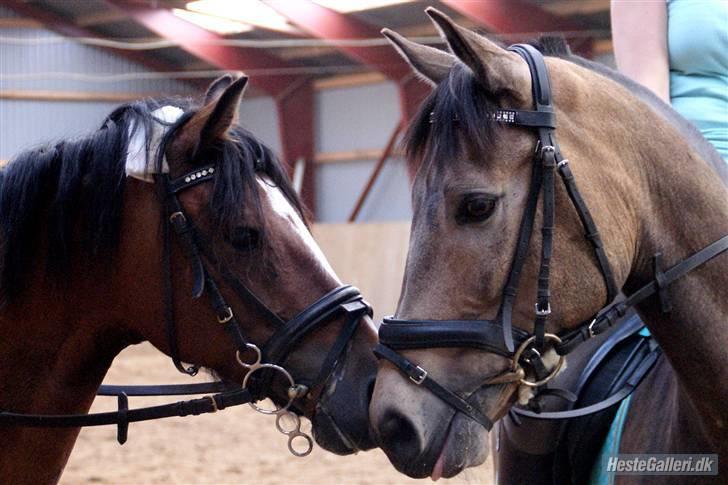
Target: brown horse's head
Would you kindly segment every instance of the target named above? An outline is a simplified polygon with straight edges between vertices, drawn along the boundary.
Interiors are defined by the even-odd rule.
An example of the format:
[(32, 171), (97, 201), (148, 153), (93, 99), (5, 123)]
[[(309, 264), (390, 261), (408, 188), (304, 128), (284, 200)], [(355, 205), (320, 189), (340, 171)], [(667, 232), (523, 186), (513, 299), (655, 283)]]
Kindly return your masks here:
[[(435, 9), (427, 9), (454, 55), (413, 43), (390, 31), (384, 33), (418, 73), (436, 87), (413, 121), (407, 138), (407, 156), (414, 179), (412, 188), (413, 218), (406, 270), (396, 317), (403, 320), (496, 320), (501, 305), (503, 289), (511, 266), (531, 180), (536, 140), (535, 130), (497, 124), (489, 114), (499, 109), (533, 110), (531, 79), (527, 64), (522, 57), (456, 24)], [(604, 238), (617, 282), (621, 286), (630, 269), (637, 233), (633, 213), (626, 209), (635, 197), (626, 193), (628, 183), (619, 179), (625, 172), (612, 152), (607, 135), (589, 139), (597, 122), (597, 113), (609, 113), (618, 108), (606, 108), (609, 90), (622, 89), (610, 81), (573, 64), (557, 58), (548, 58), (561, 151), (572, 160), (580, 188), (591, 197), (599, 186), (604, 197), (587, 200), (598, 225), (617, 228)], [(487, 455), (486, 429), (462, 413), (458, 413), (426, 388), (412, 384), (399, 370), (383, 359), (371, 406), (371, 417), (379, 442), (397, 469), (413, 477), (452, 476), (467, 467), (482, 463)], [(607, 295), (600, 272), (576, 214), (560, 184), (556, 194), (557, 217), (551, 275), (553, 312), (547, 332), (553, 332), (585, 320), (603, 305)], [(403, 355), (428, 371), (437, 382), (479, 404), (480, 411), (493, 421), (503, 416), (520, 395), (517, 382), (483, 385), (488, 378), (510, 371), (511, 360), (487, 351), (464, 348), (434, 348), (403, 351)], [(513, 325), (531, 333), (541, 246), (539, 209), (513, 312)], [(585, 173), (582, 162), (599, 160), (600, 165)]]
[[(86, 369), (74, 379), (101, 378), (115, 354), (126, 345), (146, 340), (164, 352), (210, 370), (227, 382), (241, 384), (247, 370), (236, 360), (236, 346), (209, 297), (217, 285), (246, 340), (262, 348), (274, 332), (341, 284), (309, 231), (298, 197), (271, 151), (235, 122), (247, 78), (225, 76), (211, 85), (201, 105), (179, 100), (165, 101), (148, 100), (120, 107), (109, 116), (102, 129), (92, 135), (21, 155), (5, 170), (3, 193), (3, 295), (8, 302), (3, 318), (23, 313), (31, 326), (53, 323), (53, 330), (47, 340), (50, 348), (74, 347), (73, 359), (67, 357), (69, 369)], [(336, 341), (349, 320), (342, 310), (327, 316), (299, 339), (276, 363), (284, 367), (296, 381), (312, 388), (294, 402), (293, 410), (312, 419), (316, 440), (327, 450), (343, 454), (373, 447), (369, 432), (368, 407), (377, 364), (370, 350), (377, 338), (370, 317), (361, 315), (353, 335), (343, 347)], [(170, 220), (163, 178), (166, 172), (171, 180), (213, 166), (214, 176), (177, 193), (180, 208), (189, 222), (207, 274), (206, 291), (195, 295), (196, 275), (183, 237), (170, 228), (166, 236), (162, 221)], [(289, 384), (278, 374), (263, 391), (280, 404), (288, 401)], [(175, 336), (169, 337), (165, 296), (171, 296)], [(325, 363), (331, 347), (342, 348), (338, 360)], [(169, 244), (169, 275), (165, 275), (165, 239)], [(244, 362), (253, 361), (253, 351), (241, 355)], [(58, 286), (47, 276), (48, 268), (57, 276)], [(87, 384), (93, 394), (99, 383)], [(66, 343), (83, 336), (83, 343)], [(332, 374), (318, 375), (325, 366)], [(39, 355), (52, 359), (52, 351)]]
[[(202, 183), (179, 193), (179, 202), (198, 232), (198, 240), (214, 258), (205, 258), (213, 278), (230, 304), (246, 338), (262, 348), (275, 329), (300, 313), (341, 283), (311, 235), (298, 199), (279, 163), (269, 150), (248, 133), (235, 125), (236, 114), (247, 79), (224, 77), (211, 85), (202, 107), (185, 111), (163, 136), (160, 151), (166, 158), (172, 180), (203, 165), (217, 167), (214, 182)], [(375, 338), (369, 317), (364, 316), (333, 376), (296, 405), (296, 409), (312, 419), (317, 440), (327, 449), (341, 454), (371, 447), (367, 412), (375, 371), (370, 349)], [(209, 301), (204, 297), (192, 300), (189, 262), (182, 251), (173, 251), (172, 270), (180, 356), (182, 360), (212, 369), (225, 379), (240, 382), (244, 370), (236, 360), (233, 342), (218, 323)], [(154, 184), (128, 179), (121, 247), (123, 280), (131, 287), (135, 281), (144, 281), (156, 288), (162, 274), (158, 257), (139, 258), (146, 254), (158, 254), (162, 240), (158, 232), (160, 204)], [(297, 381), (314, 383), (326, 357), (346, 323), (346, 318), (339, 313), (306, 335), (279, 364), (285, 367)], [(138, 285), (139, 292), (128, 291), (128, 306), (152, 318), (141, 316), (136, 331), (163, 350), (167, 350), (168, 340), (159, 327), (146, 324), (160, 320), (160, 292)], [(275, 401), (286, 402), (289, 384), (283, 379), (274, 379), (272, 396)], [(240, 291), (243, 286), (284, 322), (272, 320), (267, 312)], [(230, 275), (240, 284), (230, 286)]]

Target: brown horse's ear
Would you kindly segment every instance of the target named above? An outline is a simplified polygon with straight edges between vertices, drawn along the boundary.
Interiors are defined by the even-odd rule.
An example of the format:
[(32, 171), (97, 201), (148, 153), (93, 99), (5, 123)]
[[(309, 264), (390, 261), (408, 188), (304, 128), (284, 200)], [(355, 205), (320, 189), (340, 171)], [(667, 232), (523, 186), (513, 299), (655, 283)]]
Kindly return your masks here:
[(472, 70), (475, 75), (489, 91), (495, 94), (510, 93), (517, 101), (526, 102), (530, 100), (531, 86), (530, 73), (526, 63), (518, 54), (506, 50), (482, 36), (466, 28), (459, 26), (445, 14), (434, 8), (428, 7), (426, 12), (441, 33), (454, 55)]
[(435, 85), (439, 84), (448, 74), (456, 59), (453, 55), (438, 49), (413, 42), (407, 39), (401, 35), (389, 29), (385, 28), (380, 32), (386, 37), (396, 50), (408, 63), (419, 77), (430, 84)]
[[(239, 105), (248, 81), (247, 76), (241, 76), (231, 82), (227, 87), (216, 89), (222, 92), (209, 103), (206, 104), (191, 117), (179, 131), (167, 150), (168, 159), (171, 163), (175, 161), (184, 162), (192, 162), (209, 147), (225, 137), (228, 131), (236, 122)], [(215, 87), (216, 81), (211, 88)]]
[(230, 74), (225, 74), (218, 78), (211, 83), (206, 92), (204, 99), (204, 104), (206, 105), (210, 103), (214, 100), (218, 98), (226, 88), (230, 86), (234, 80), (233, 76)]

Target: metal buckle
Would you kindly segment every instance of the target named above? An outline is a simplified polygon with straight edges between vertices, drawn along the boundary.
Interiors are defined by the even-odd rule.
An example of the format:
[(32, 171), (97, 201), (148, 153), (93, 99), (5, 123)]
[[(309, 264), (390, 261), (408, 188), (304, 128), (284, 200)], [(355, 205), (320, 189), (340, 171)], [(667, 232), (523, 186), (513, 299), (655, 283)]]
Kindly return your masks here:
[(220, 317), (222, 316), (217, 317), (218, 321), (220, 324), (224, 324), (228, 322), (233, 319), (233, 313), (232, 308), (228, 306), (226, 310), (227, 310), (227, 315)]
[(418, 365), (415, 369), (415, 370), (418, 374), (419, 375), (414, 375), (410, 374), (409, 379), (417, 385), (421, 385), (424, 382), (428, 375), (428, 372)]
[(203, 397), (206, 398), (210, 400), (212, 407), (212, 413), (215, 413), (219, 411), (219, 409), (217, 405), (217, 403), (212, 395), (207, 395)]
[(551, 312), (550, 301), (547, 305), (546, 309), (540, 309), (538, 303), (535, 304), (535, 312), (536, 316), (547, 316), (551, 314)]
[(185, 223), (186, 222), (186, 218), (184, 214), (180, 211), (176, 211), (169, 216), (169, 220), (173, 223), (174, 223), (176, 218), (181, 218), (181, 223)]
[[(535, 354), (535, 356), (540, 358), (541, 357), (541, 353), (536, 349), (535, 348), (531, 348), (530, 350), (532, 354)], [(524, 356), (523, 359), (526, 362), (530, 364), (531, 364), (531, 357)]]
[(595, 325), (597, 319), (595, 317), (590, 323), (588, 326), (588, 332), (589, 338), (593, 338), (597, 335), (594, 332), (593, 326)]
[(560, 168), (564, 166), (569, 164), (569, 159), (564, 159), (557, 163), (557, 168)]

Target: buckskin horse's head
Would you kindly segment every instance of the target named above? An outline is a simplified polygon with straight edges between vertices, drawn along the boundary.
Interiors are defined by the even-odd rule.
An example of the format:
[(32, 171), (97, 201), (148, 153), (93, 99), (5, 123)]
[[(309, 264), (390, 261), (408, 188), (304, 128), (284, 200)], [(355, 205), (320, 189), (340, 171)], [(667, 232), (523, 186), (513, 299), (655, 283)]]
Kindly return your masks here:
[[(411, 42), (390, 31), (383, 31), (418, 74), (436, 87), (412, 122), (407, 137), (407, 157), (414, 179), (412, 188), (413, 220), (404, 280), (395, 319), (385, 323), (389, 337), (400, 331), (398, 351), (413, 365), (408, 366), (391, 352), (382, 359), (371, 407), (371, 418), (379, 443), (397, 469), (413, 477), (451, 477), (463, 469), (483, 462), (487, 455), (487, 425), (503, 416), (517, 399), (528, 400), (528, 389), (519, 384), (523, 369), (514, 368), (508, 351), (491, 338), (480, 348), (457, 343), (467, 329), (487, 320), (490, 333), (500, 331), (506, 283), (510, 278), (533, 177), (534, 163), (540, 149), (535, 129), (506, 123), (494, 114), (504, 110), (535, 110), (531, 73), (524, 57), (453, 23), (447, 16), (433, 9), (427, 10), (453, 54)], [(619, 288), (629, 271), (637, 235), (630, 204), (638, 204), (613, 149), (615, 140), (596, 134), (601, 126), (627, 131), (636, 129), (631, 117), (620, 128), (597, 115), (623, 109), (627, 118), (640, 111), (626, 102), (607, 108), (609, 90), (626, 100), (630, 96), (617, 84), (567, 61), (547, 57), (561, 153), (579, 163), (573, 168), (598, 226), (611, 229), (602, 237), (610, 259), (619, 263), (611, 268)], [(549, 334), (574, 325), (593, 315), (606, 301), (605, 283), (578, 217), (560, 183), (555, 193), (556, 217), (550, 273), (553, 311), (545, 328)], [(541, 255), (542, 202), (534, 207), (533, 238), (525, 244), (522, 269), (513, 292), (512, 319), (515, 332), (532, 333)], [(453, 393), (442, 399), (442, 391), (411, 383), (404, 374), (420, 384), (428, 377)], [(582, 168), (588, 160), (599, 161), (601, 167)], [(426, 325), (440, 338), (426, 339)], [(547, 371), (555, 370), (555, 363), (543, 358)], [(536, 381), (526, 368), (526, 379)], [(442, 320), (452, 332), (443, 331)], [(550, 308), (537, 308), (544, 315)]]

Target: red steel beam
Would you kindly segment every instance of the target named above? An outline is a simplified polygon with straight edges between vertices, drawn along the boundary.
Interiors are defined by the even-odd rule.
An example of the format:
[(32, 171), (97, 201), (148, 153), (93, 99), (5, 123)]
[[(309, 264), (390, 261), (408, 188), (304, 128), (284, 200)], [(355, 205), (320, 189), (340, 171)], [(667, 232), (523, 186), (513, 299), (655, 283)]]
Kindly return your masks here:
[[(302, 30), (317, 38), (328, 40), (362, 39), (381, 38), (379, 30), (352, 17), (321, 6), (309, 0), (261, 0), (288, 19)], [(362, 47), (356, 46), (337, 46), (336, 48), (355, 60), (380, 72), (392, 80), (399, 81), (410, 73), (410, 69), (401, 59), (391, 47), (382, 45)]]
[[(21, 15), (38, 21), (47, 28), (63, 36), (71, 38), (78, 37), (102, 38), (99, 34), (91, 30), (78, 26), (69, 20), (47, 10), (19, 0), (0, 0), (0, 4), (16, 12)], [(95, 48), (126, 59), (155, 71), (180, 71), (180, 66), (160, 60), (142, 52), (125, 50), (94, 46)], [(200, 80), (182, 80), (203, 89), (207, 86), (208, 82)]]
[[(369, 39), (380, 38), (379, 30), (352, 17), (321, 6), (310, 0), (261, 0), (287, 18), (302, 30), (317, 38), (327, 40)], [(356, 61), (377, 71), (399, 84), (403, 120), (409, 120), (430, 88), (425, 85), (417, 82), (409, 82), (412, 78), (411, 69), (389, 45), (381, 46), (336, 46), (337, 49)]]
[[(222, 69), (231, 70), (262, 69), (285, 69), (293, 66), (258, 49), (233, 47), (214, 43), (225, 38), (175, 16), (169, 9), (151, 7), (146, 3), (140, 3), (129, 0), (104, 0), (109, 4), (125, 11), (138, 23), (161, 37), (177, 42), (181, 48), (199, 58)], [(290, 83), (298, 79), (297, 75), (269, 75), (264, 74), (251, 77), (251, 83), (274, 96), (284, 91)]]
[[(397, 83), (399, 91), (401, 117), (382, 155), (376, 164), (357, 201), (349, 219), (350, 223), (356, 219), (391, 152), (398, 135), (408, 121), (416, 112), (423, 99), (430, 91), (430, 87), (415, 79), (409, 67), (390, 46), (342, 46), (335, 46), (340, 51), (356, 61), (381, 73), (391, 80)], [(309, 0), (262, 0), (301, 29), (316, 38), (327, 40), (368, 39), (381, 37), (379, 30), (352, 17), (321, 6)]]
[[(257, 74), (251, 77), (250, 82), (272, 96), (276, 102), (283, 154), (290, 175), (296, 160), (301, 158), (305, 160), (304, 182), (301, 192), (302, 199), (312, 212), (315, 207), (314, 176), (313, 91), (309, 79), (296, 75), (274, 74)], [(294, 66), (259, 49), (224, 46), (214, 42), (224, 38), (188, 22), (176, 16), (167, 9), (149, 7), (146, 3), (140, 4), (130, 0), (104, 0), (108, 3), (124, 10), (134, 19), (149, 30), (164, 38), (176, 41), (182, 49), (207, 62), (226, 70), (271, 69), (286, 69)]]
[[(585, 30), (585, 26), (570, 19), (555, 15), (526, 0), (485, 0), (481, 1), (465, 0), (440, 0), (443, 4), (477, 22), (491, 32), (499, 34), (553, 32), (569, 32)], [(592, 39), (581, 39), (574, 46), (574, 51), (586, 57), (590, 57), (592, 50)]]
[(440, 0), (443, 4), (479, 23), (493, 33), (529, 33), (584, 30), (584, 27), (568, 19), (553, 14), (526, 0), (491, 0), (483, 1), (461, 0)]
[(292, 85), (292, 89), (276, 98), (276, 103), (282, 147), (285, 158), (289, 163), (288, 169), (291, 176), (296, 162), (299, 158), (304, 160), (304, 172), (300, 195), (307, 208), (315, 215), (315, 174), (316, 166), (314, 160), (315, 153), (314, 90), (312, 81), (307, 80), (296, 85)]

